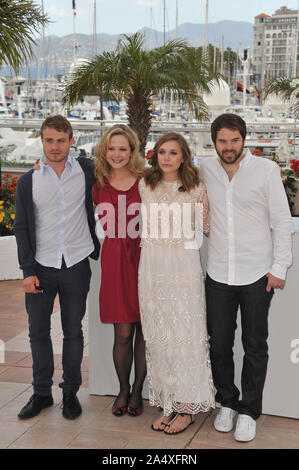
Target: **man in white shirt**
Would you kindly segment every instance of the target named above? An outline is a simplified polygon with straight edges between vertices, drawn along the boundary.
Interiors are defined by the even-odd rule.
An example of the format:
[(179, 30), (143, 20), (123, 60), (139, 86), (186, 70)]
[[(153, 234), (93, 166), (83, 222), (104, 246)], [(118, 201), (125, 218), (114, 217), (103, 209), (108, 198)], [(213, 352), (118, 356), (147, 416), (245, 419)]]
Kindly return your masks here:
[[(223, 114), (215, 119), (211, 127), (211, 134), (218, 156), (205, 159), (200, 166), (201, 177), (206, 186), (210, 205), (210, 234), (208, 244), (208, 255), (206, 285), (207, 317), (213, 378), (216, 390), (216, 400), (222, 405), (213, 425), (219, 431), (228, 432), (233, 429), (235, 412), (239, 413), (234, 437), (239, 441), (251, 441), (256, 435), (256, 419), (260, 416), (262, 409), (262, 397), (267, 368), (268, 356), (267, 338), (268, 334), (268, 313), (274, 288), (284, 288), (287, 269), (292, 263), (292, 221), (287, 199), (280, 175), (280, 169), (277, 164), (264, 158), (252, 156), (249, 150), (244, 149), (246, 134), (246, 124), (239, 116), (232, 114)], [(242, 337), (244, 356), (241, 382), (242, 386), (242, 400), (239, 401), (239, 391), (234, 382), (233, 346), (235, 334), (237, 313), (239, 306), (241, 313)]]
[(76, 395), (82, 381), (80, 368), (82, 360), (84, 343), (82, 329), (82, 320), (85, 312), (91, 274), (88, 256), (97, 259), (99, 255), (99, 243), (96, 236), (91, 191), (94, 180), (92, 162), (85, 158), (74, 159), (68, 155), (73, 142), (73, 134), (71, 125), (64, 117), (58, 115), (47, 118), (42, 124), (41, 133), (44, 155), (40, 165), (40, 171), (30, 170), (19, 179), (17, 188), (14, 232), (16, 236), (20, 266), (24, 274), (24, 286), (29, 324), (29, 333), (33, 364), (33, 395), (18, 415), (21, 420), (36, 416), (42, 409), (53, 405), (51, 389), (53, 383), (54, 363), (52, 344), (50, 333), (51, 319), (55, 297), (59, 295), (63, 340), (62, 364), (63, 368), (63, 382), (59, 385), (63, 390), (63, 416), (68, 419), (76, 419), (81, 413), (81, 406)]

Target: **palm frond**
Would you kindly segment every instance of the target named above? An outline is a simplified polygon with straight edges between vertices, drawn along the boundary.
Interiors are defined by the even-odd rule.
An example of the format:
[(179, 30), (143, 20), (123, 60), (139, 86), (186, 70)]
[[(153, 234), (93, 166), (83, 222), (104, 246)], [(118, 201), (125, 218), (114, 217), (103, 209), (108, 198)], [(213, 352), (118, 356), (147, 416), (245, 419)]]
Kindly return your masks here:
[(297, 118), (299, 115), (299, 77), (294, 78), (290, 79), (283, 77), (272, 79), (267, 82), (264, 87), (265, 99), (272, 93), (280, 96), (283, 101), (288, 102), (293, 106), (294, 113)]
[(291, 80), (285, 77), (281, 77), (279, 78), (272, 79), (267, 82), (264, 87), (265, 98), (271, 94), (273, 94), (280, 95), (283, 100), (289, 100), (289, 99), (292, 92), (291, 84), (290, 86)]
[(40, 27), (49, 21), (47, 15), (42, 14), (40, 6), (31, 0), (0, 0), (0, 65), (4, 63), (11, 66), (17, 71), (19, 66), (27, 61), (33, 56), (32, 47), (35, 42), (34, 35), (39, 31)]
[(87, 63), (75, 70), (70, 79), (65, 91), (64, 101), (73, 104), (90, 92), (112, 97), (117, 101), (121, 95), (127, 100), (129, 123), (136, 131), (141, 141), (141, 146), (144, 150), (146, 136), (149, 130), (151, 117), (151, 99), (162, 91), (167, 96), (171, 95), (176, 99), (180, 99), (188, 105), (198, 119), (207, 119), (207, 108), (202, 97), (203, 91), (209, 93), (211, 89), (211, 81), (220, 77), (219, 73), (213, 71), (207, 56), (198, 53), (196, 49), (190, 47), (184, 40), (172, 40), (162, 46), (149, 51), (144, 48), (144, 40), (140, 32), (130, 36), (122, 36), (115, 51), (97, 56), (94, 60)]

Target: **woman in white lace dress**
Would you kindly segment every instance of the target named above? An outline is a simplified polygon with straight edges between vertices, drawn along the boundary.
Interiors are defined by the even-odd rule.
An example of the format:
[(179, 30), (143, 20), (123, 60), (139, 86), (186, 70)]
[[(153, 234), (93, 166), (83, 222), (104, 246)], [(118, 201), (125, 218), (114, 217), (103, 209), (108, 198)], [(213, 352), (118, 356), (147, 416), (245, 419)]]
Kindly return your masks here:
[(139, 298), (142, 326), (145, 340), (150, 400), (150, 405), (163, 408), (163, 413), (152, 423), (152, 429), (170, 434), (181, 432), (194, 422), (194, 415), (201, 411), (205, 412), (215, 406), (214, 397), (214, 389), (211, 372), (207, 331), (204, 284), (199, 251), (194, 234), (195, 223), (206, 236), (209, 231), (209, 210), (206, 190), (204, 184), (200, 182), (198, 171), (192, 162), (190, 150), (185, 140), (180, 134), (172, 133), (163, 136), (156, 142), (151, 159), (152, 168), (139, 183), (139, 191), (141, 196), (143, 221), (140, 264), (139, 269)]

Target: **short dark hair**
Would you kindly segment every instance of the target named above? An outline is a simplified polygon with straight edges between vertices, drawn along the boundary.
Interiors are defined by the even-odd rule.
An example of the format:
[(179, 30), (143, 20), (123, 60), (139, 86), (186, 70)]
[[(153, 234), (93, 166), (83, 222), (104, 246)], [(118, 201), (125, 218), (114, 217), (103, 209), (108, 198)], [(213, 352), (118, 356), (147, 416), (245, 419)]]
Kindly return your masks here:
[(43, 131), (47, 128), (52, 128), (58, 131), (59, 132), (64, 132), (68, 134), (70, 140), (73, 136), (73, 131), (72, 127), (70, 123), (66, 118), (61, 115), (54, 115), (46, 118), (42, 124), (40, 132), (41, 132), (41, 136), (43, 136)]
[(224, 113), (216, 118), (211, 125), (211, 137), (214, 144), (216, 143), (217, 134), (220, 129), (225, 128), (233, 130), (238, 130), (242, 137), (243, 141), (245, 140), (247, 132), (246, 125), (245, 121), (239, 116), (235, 114), (229, 113)]

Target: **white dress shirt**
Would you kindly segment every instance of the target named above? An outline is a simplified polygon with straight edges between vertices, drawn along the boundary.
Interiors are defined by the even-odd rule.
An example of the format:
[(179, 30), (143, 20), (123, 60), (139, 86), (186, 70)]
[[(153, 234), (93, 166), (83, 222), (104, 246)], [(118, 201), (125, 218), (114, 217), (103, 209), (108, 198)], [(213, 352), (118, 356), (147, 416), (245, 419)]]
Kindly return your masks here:
[(95, 249), (89, 229), (85, 205), (85, 178), (84, 173), (80, 165), (73, 157), (69, 157), (60, 179), (52, 168), (44, 163), (44, 158), (40, 163), (40, 171), (33, 171), (33, 196), (36, 230), (36, 253), (35, 258), (37, 262), (44, 266), (61, 269), (62, 255), (65, 260), (66, 266), (70, 267), (87, 257)]
[(256, 281), (268, 272), (281, 279), (285, 279), (287, 270), (292, 262), (292, 220), (285, 192), (280, 175), (280, 168), (276, 163), (261, 157), (254, 157), (248, 149), (245, 156), (241, 161), (238, 169), (230, 181), (218, 157), (209, 157), (200, 163), (200, 174), (202, 180), (206, 185), (210, 207), (210, 232), (208, 244), (208, 254), (207, 271), (210, 277), (216, 281), (231, 285), (243, 285), (250, 284)]

